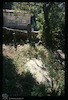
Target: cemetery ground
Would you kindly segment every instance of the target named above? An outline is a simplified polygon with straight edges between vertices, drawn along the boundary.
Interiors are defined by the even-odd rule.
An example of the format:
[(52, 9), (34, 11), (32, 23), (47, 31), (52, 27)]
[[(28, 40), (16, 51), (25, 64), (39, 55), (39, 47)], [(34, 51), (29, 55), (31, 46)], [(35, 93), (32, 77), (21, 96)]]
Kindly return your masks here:
[(17, 50), (15, 50), (14, 46), (9, 44), (10, 45), (7, 45), (3, 44), (3, 93), (7, 93), (10, 96), (40, 96), (57, 96), (64, 95), (65, 91), (64, 89), (65, 85), (65, 75), (64, 66), (60, 64), (60, 63), (54, 54), (43, 45), (38, 42), (34, 44), (32, 43), (34, 42), (28, 43), (24, 43), (24, 45), (22, 41), (22, 44), (17, 45)]

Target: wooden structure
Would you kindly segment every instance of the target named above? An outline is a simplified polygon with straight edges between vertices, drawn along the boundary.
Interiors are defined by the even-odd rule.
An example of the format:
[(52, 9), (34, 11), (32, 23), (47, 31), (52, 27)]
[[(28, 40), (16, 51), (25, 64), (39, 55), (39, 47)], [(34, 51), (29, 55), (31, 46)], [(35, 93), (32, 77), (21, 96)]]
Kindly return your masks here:
[[(20, 29), (27, 29), (27, 25), (30, 24), (31, 24), (31, 15), (26, 12), (23, 13), (25, 14), (21, 14), (21, 12), (20, 11), (16, 11), (16, 12), (13, 10), (11, 10), (3, 9), (3, 27), (6, 27)], [(19, 15), (16, 14), (17, 12), (18, 14)]]
[[(27, 38), (29, 41), (30, 43), (31, 39), (31, 35), (34, 33), (35, 34), (36, 32), (36, 34), (39, 32), (31, 31), (31, 25), (33, 29), (34, 20), (31, 24), (32, 19), (30, 18), (32, 18), (31, 15), (26, 12), (23, 13), (25, 14), (20, 13), (20, 11), (18, 11), (17, 10), (18, 16), (14, 10), (11, 10), (3, 9), (3, 35), (4, 39), (7, 38), (8, 38), (8, 36), (13, 38), (14, 42), (15, 49), (16, 47), (17, 37), (18, 37), (22, 36), (20, 37), (24, 39), (23, 40)], [(10, 38), (9, 39), (10, 41)]]
[[(13, 29), (11, 28), (3, 27), (3, 41), (6, 41), (4, 43), (8, 42), (9, 44), (10, 42), (10, 41), (14, 40), (14, 46), (16, 49), (16, 44), (19, 38), (21, 40), (22, 38), (23, 41), (26, 40), (24, 41), (29, 40), (30, 43), (31, 41), (31, 35), (34, 37), (38, 36), (36, 35), (41, 31), (31, 31), (31, 26), (32, 25), (28, 24), (27, 29), (29, 31), (23, 30)], [(36, 41), (36, 38), (35, 39)], [(38, 42), (38, 39), (37, 40)]]

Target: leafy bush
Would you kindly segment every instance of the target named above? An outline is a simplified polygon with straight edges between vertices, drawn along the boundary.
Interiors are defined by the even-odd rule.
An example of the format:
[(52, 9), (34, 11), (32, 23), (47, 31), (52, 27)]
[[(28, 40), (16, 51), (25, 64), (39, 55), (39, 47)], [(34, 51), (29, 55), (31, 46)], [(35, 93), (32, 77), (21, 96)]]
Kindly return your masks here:
[[(64, 37), (65, 31), (64, 33), (65, 28), (64, 30), (65, 26), (65, 11), (64, 7), (65, 8), (63, 4), (63, 8), (62, 6), (60, 6), (61, 2), (60, 3), (58, 2), (54, 2), (50, 8), (50, 9), (47, 10), (46, 3), (45, 5), (45, 9), (46, 9), (44, 13), (45, 19), (44, 29), (43, 32), (43, 37), (47, 46), (53, 50), (56, 49), (60, 48), (58, 49), (64, 49), (64, 41), (65, 41)], [(49, 5), (48, 7), (50, 6), (48, 2), (48, 6)]]
[(43, 96), (47, 96), (48, 95), (47, 91), (48, 93), (47, 88), (47, 86), (42, 84), (40, 85), (34, 85), (32, 89), (31, 96), (41, 96), (39, 97)]
[[(44, 20), (44, 15), (42, 10), (40, 14), (38, 14), (38, 17), (36, 19), (37, 27), (39, 30), (43, 30)], [(41, 19), (42, 19), (42, 20), (41, 21)]]

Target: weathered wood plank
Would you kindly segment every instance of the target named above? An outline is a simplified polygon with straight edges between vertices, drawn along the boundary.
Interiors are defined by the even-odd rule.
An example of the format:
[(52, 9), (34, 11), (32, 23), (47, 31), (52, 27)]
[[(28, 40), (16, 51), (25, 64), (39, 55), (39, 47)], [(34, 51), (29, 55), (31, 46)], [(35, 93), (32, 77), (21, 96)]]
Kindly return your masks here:
[[(22, 30), (9, 28), (7, 27), (3, 27), (4, 30), (5, 28), (5, 30), (14, 32), (25, 33), (27, 34), (27, 30)], [(41, 31), (31, 31), (31, 33), (37, 34)]]
[(15, 29), (4, 27), (2, 28), (5, 29), (8, 31), (20, 32), (21, 32), (24, 33), (22, 32), (27, 33), (27, 31), (25, 30), (21, 30)]

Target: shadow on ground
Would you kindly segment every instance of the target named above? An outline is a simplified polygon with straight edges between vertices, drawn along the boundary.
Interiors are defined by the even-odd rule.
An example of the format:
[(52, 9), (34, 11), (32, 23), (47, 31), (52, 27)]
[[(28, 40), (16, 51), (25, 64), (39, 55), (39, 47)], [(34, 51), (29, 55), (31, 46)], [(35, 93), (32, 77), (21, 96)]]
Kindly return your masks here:
[[(15, 38), (16, 37), (16, 43), (17, 45), (22, 45), (22, 44), (25, 44), (29, 42), (30, 43), (32, 41), (32, 43), (36, 43), (39, 42), (39, 38), (37, 38), (37, 34), (31, 33), (31, 36), (29, 37), (29, 35), (28, 34), (26, 34), (25, 33), (23, 34), (22, 32), (21, 34), (16, 34)], [(14, 42), (14, 37), (13, 37), (12, 32), (9, 32), (7, 33), (7, 32), (3, 32), (3, 42), (6, 45), (12, 44), (13, 45)], [(30, 39), (29, 39), (30, 38)]]
[(47, 96), (48, 94), (47, 93), (47, 89), (48, 89), (44, 84), (40, 84), (40, 86), (33, 77), (31, 73), (29, 72), (24, 73), (26, 72), (24, 72), (23, 71), (21, 75), (17, 73), (17, 69), (15, 68), (18, 67), (13, 64), (13, 60), (5, 56), (3, 56), (3, 93), (6, 93), (10, 96)]

